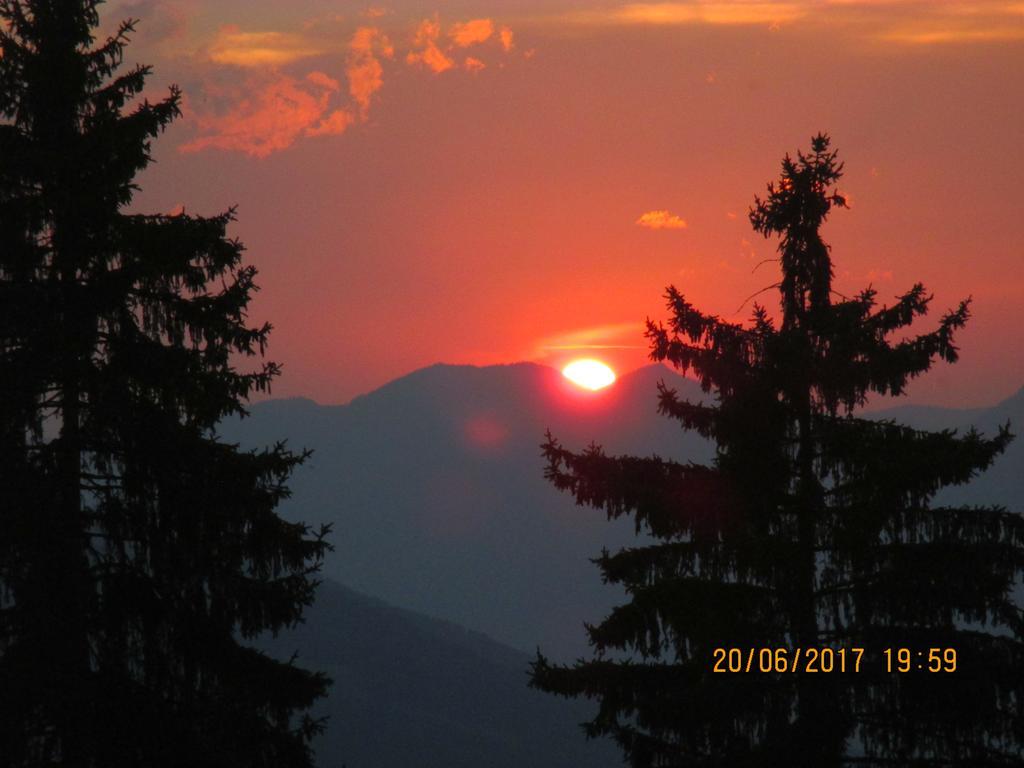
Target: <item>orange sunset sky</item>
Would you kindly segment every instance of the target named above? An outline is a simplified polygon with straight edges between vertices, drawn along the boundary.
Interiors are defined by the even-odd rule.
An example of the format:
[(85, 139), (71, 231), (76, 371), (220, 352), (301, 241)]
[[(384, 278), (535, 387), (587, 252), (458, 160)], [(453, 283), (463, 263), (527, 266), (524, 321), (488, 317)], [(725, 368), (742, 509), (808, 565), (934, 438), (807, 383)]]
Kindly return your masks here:
[[(142, 176), (138, 210), (211, 214), (237, 203), (238, 219), (231, 232), (245, 243), (263, 288), (252, 305), (252, 320), (273, 322), (270, 357), (285, 365), (273, 394), (340, 403), (424, 365), (440, 362), (486, 364), (533, 360), (557, 365), (581, 354), (608, 359), (621, 373), (645, 363), (644, 320), (664, 318), (662, 292), (673, 282), (700, 308), (739, 321), (750, 315), (743, 299), (775, 281), (774, 247), (752, 232), (745, 213), (776, 175), (783, 153), (807, 147), (814, 132), (829, 131), (848, 168), (841, 185), (852, 208), (835, 212), (824, 233), (833, 246), (837, 290), (848, 295), (871, 283), (887, 301), (920, 279), (935, 293), (934, 316), (970, 294), (975, 316), (959, 338), (963, 358), (957, 366), (940, 366), (909, 389), (914, 402), (968, 406), (992, 404), (1024, 386), (1024, 244), (1024, 2), (887, 2), (880, 0), (625, 3), (522, 0), (358, 4), (326, 0), (123, 0), (103, 6), (105, 28), (128, 15), (141, 20), (127, 59), (154, 65), (148, 95), (156, 99), (174, 82), (185, 92), (185, 115), (155, 145), (156, 164)], [(759, 298), (774, 307), (774, 291)]]

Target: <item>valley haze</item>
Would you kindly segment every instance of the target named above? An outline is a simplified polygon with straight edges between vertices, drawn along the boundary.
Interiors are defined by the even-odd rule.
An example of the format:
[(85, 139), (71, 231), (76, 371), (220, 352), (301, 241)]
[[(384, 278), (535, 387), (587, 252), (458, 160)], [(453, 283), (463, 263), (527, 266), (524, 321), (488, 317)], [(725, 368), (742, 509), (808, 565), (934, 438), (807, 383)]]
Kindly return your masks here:
[[(281, 507), (284, 516), (311, 524), (332, 523), (334, 552), (325, 559), (324, 574), (346, 586), (405, 609), (451, 621), (517, 649), (532, 652), (538, 647), (555, 658), (571, 660), (587, 652), (583, 622), (597, 620), (624, 597), (614, 586), (602, 584), (591, 557), (640, 542), (630, 520), (607, 521), (602, 511), (579, 507), (545, 480), (540, 445), (548, 428), (565, 445), (576, 450), (596, 441), (608, 452), (703, 462), (713, 458), (713, 445), (657, 413), (657, 383), (662, 380), (692, 401), (710, 400), (697, 383), (657, 364), (623, 375), (611, 388), (585, 393), (567, 382), (555, 368), (529, 363), (481, 367), (437, 364), (414, 372), (341, 406), (325, 406), (306, 399), (268, 400), (252, 406), (250, 418), (223, 424), (223, 437), (255, 449), (286, 438), (290, 447), (313, 449), (312, 458), (295, 472), (290, 485), (294, 495)], [(989, 435), (1009, 420), (1012, 427), (1024, 423), (1024, 389), (991, 408), (963, 410), (906, 405), (870, 412), (870, 418), (889, 418), (925, 429), (976, 427)], [(1024, 490), (1024, 442), (1017, 439), (989, 470), (967, 486), (944, 489), (935, 502), (993, 504), (1016, 508)]]

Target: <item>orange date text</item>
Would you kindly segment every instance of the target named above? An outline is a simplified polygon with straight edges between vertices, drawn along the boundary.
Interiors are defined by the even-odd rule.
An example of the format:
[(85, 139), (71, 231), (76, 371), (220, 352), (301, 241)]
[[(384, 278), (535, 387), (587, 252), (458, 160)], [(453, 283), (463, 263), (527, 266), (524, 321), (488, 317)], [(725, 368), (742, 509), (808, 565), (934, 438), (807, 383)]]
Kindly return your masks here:
[(829, 647), (791, 648), (734, 648), (713, 648), (712, 659), (712, 671), (716, 673), (806, 673), (859, 672), (865, 648), (833, 648)]

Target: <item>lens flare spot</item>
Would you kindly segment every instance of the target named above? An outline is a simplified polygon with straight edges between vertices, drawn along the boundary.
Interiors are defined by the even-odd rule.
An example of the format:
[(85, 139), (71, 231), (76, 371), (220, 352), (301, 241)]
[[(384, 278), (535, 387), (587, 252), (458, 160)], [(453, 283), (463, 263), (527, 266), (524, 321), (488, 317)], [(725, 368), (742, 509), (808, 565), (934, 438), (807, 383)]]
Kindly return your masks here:
[(580, 359), (571, 362), (563, 368), (562, 372), (565, 377), (580, 387), (591, 390), (599, 390), (611, 385), (617, 379), (613, 370), (603, 362), (592, 359)]
[(466, 421), (464, 425), (464, 434), (470, 444), (478, 448), (496, 448), (501, 446), (506, 440), (508, 436), (508, 429), (497, 419), (487, 415), (477, 415)]

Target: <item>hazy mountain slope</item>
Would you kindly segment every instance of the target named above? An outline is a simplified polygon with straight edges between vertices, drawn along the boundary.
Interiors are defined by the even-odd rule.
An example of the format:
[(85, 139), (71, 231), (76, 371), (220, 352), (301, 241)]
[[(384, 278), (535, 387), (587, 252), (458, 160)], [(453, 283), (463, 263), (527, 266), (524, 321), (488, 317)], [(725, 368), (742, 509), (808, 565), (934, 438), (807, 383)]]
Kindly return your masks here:
[(400, 768), (442, 766), (449, 768), (507, 767), (572, 768), (583, 765), (610, 768), (621, 763), (619, 751), (608, 741), (587, 741), (577, 724), (591, 716), (589, 704), (568, 701), (526, 688), (528, 656), (456, 625), (393, 607), (325, 580), (303, 626), (261, 644), (270, 653), (288, 659), (297, 650), (299, 665), (324, 671), (335, 680), (328, 699), (316, 714), (329, 716), (327, 732), (316, 741), (317, 763), (325, 768)]
[[(351, 587), (399, 605), (482, 631), (509, 645), (526, 650), (536, 647), (568, 660), (587, 651), (581, 622), (598, 620), (622, 596), (602, 582), (590, 560), (604, 547), (611, 549), (636, 542), (630, 521), (607, 522), (600, 512), (578, 508), (544, 481), (539, 445), (547, 428), (572, 448), (581, 448), (594, 439), (613, 452), (705, 461), (712, 454), (709, 444), (656, 413), (656, 382), (664, 378), (688, 398), (709, 400), (694, 383), (656, 365), (624, 377), (610, 389), (592, 395), (573, 388), (553, 369), (531, 364), (484, 367), (438, 365), (412, 373), (344, 406), (320, 406), (307, 400), (270, 401), (254, 406), (252, 418), (225, 426), (225, 435), (256, 447), (287, 436), (295, 446), (315, 449), (314, 458), (296, 473), (286, 514), (312, 523), (333, 522), (335, 550), (326, 565), (326, 573)], [(946, 490), (941, 502), (998, 502), (1018, 509), (1024, 493), (1024, 441), (1017, 441), (991, 471), (965, 489)], [(927, 428), (974, 423), (988, 432), (1007, 418), (1024, 425), (1024, 392), (993, 408), (962, 412), (908, 406), (874, 414)]]
[[(570, 388), (556, 371), (533, 364), (484, 368), (435, 366), (404, 377), (345, 406), (320, 406), (306, 399), (271, 401), (254, 406), (252, 419), (225, 425), (225, 435), (256, 447), (284, 437), (317, 453), (295, 476), (286, 514), (311, 522), (334, 522), (336, 550), (326, 563), (326, 573), (389, 602), (485, 631), (504, 645), (453, 624), (395, 608), (327, 581), (303, 628), (271, 644), (281, 655), (299, 649), (301, 662), (329, 672), (336, 684), (325, 709), (332, 724), (318, 745), (321, 766), (535, 766), (618, 765), (619, 752), (607, 744), (587, 743), (574, 724), (589, 717), (588, 705), (547, 696), (525, 688), (528, 654), (508, 647), (541, 648), (567, 660), (586, 652), (582, 621), (599, 619), (618, 598), (588, 560), (601, 550), (636, 542), (629, 521), (609, 524), (599, 512), (579, 509), (544, 480), (539, 444), (547, 427), (573, 448), (597, 439), (613, 452), (707, 460), (711, 447), (656, 413), (656, 382), (664, 378), (688, 397), (708, 400), (693, 383), (655, 365), (624, 378), (612, 389), (593, 396)], [(927, 429), (976, 427), (990, 433), (1008, 420), (1024, 426), (1024, 390), (992, 408), (965, 410), (904, 406), (870, 414)], [(944, 490), (940, 503), (1001, 503), (1016, 509), (1024, 508), (1024, 440), (1017, 440), (991, 470), (967, 487)]]
[(270, 401), (254, 406), (252, 418), (225, 425), (225, 436), (253, 447), (287, 436), (293, 446), (314, 449), (313, 459), (296, 473), (284, 514), (313, 523), (333, 522), (335, 550), (324, 572), (349, 586), (401, 606), (448, 619), (527, 651), (539, 646), (557, 656), (572, 658), (587, 649), (581, 622), (598, 620), (619, 597), (603, 583), (590, 560), (605, 546), (612, 548), (636, 541), (629, 521), (608, 522), (600, 512), (578, 508), (545, 480), (539, 446), (548, 427), (567, 444), (578, 448), (598, 439), (611, 451), (684, 456), (710, 455), (706, 443), (656, 413), (658, 379), (674, 380), (679, 388), (700, 398), (696, 385), (657, 365), (624, 377), (612, 388), (598, 393), (580, 392), (550, 367), (522, 364), (490, 367), (432, 366), (393, 382), (344, 406), (319, 406), (307, 400)]

